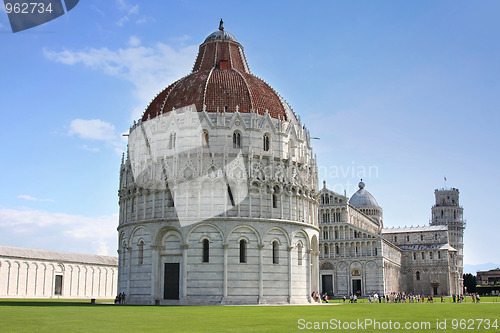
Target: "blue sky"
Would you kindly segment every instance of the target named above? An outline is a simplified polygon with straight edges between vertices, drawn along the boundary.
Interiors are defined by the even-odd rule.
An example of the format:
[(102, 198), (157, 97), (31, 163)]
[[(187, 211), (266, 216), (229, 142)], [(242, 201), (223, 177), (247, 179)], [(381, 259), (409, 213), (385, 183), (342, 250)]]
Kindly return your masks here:
[(448, 178), (447, 186), (459, 188), (467, 222), (465, 237), (465, 264), (499, 262), (494, 246), (500, 234), (499, 217), (494, 209), (498, 201), (499, 135), (500, 78), (499, 1), (225, 1), (143, 1), (83, 0), (70, 12), (51, 22), (16, 34), (11, 33), (6, 13), (0, 11), (0, 108), (3, 129), (0, 133), (0, 147), (3, 157), (0, 164), (0, 244), (35, 248), (116, 255), (117, 195), (120, 159), (126, 143), (121, 135), (144, 110), (151, 99), (168, 84), (191, 72), (200, 42), (217, 28), (220, 18), (224, 18), (226, 30), (234, 34), (243, 46), (252, 72), (270, 83), (288, 102), (318, 140), (313, 143), (320, 166), (320, 183), (324, 178), (331, 189), (352, 195), (361, 176), (383, 209), (385, 226), (419, 225), (428, 224), (435, 190), (444, 186), (443, 176)]

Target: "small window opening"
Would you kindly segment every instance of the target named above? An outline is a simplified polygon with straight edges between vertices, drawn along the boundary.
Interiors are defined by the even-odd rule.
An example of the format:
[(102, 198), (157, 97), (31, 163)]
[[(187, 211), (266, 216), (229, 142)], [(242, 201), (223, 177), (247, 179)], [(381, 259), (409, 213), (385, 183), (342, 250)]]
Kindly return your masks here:
[(279, 264), (279, 245), (277, 241), (274, 241), (273, 244), (273, 264)]
[(303, 248), (301, 244), (300, 243), (297, 247), (298, 257), (298, 265), (300, 266), (302, 265), (303, 255)]
[(246, 263), (247, 261), (247, 244), (246, 240), (240, 240), (240, 263)]
[(203, 261), (204, 263), (208, 263), (209, 261), (209, 241), (208, 239), (204, 239), (203, 242)]
[(144, 262), (144, 242), (142, 241), (140, 241), (138, 245), (138, 261), (139, 265), (142, 265)]

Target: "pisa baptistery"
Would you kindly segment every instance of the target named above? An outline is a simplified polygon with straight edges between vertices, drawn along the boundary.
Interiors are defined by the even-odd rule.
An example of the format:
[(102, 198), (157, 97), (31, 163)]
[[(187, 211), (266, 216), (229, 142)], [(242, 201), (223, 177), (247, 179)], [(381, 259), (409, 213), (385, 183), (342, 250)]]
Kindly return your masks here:
[(126, 293), (126, 302), (134, 304), (224, 304), (303, 303), (312, 302), (311, 293), (318, 290), (318, 181), (316, 160), (312, 150), (309, 132), (284, 99), (263, 80), (251, 74), (242, 46), (233, 35), (225, 31), (221, 20), (219, 29), (207, 37), (201, 45), (191, 73), (168, 86), (153, 99), (140, 119), (130, 127), (127, 154), (122, 160), (120, 171), (119, 200), (119, 264), (118, 293)]

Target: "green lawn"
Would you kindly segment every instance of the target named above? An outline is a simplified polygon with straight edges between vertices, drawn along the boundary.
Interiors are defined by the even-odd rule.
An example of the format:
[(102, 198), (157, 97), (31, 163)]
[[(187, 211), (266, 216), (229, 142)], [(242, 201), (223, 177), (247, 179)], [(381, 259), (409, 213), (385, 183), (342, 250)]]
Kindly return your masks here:
[[(478, 329), (479, 319), (497, 320), (498, 326), (500, 319), (500, 303), (487, 303), (493, 299), (483, 298), (481, 304), (466, 303), (458, 304), (445, 303), (403, 304), (352, 304), (301, 306), (142, 306), (97, 304), (91, 305), (89, 301), (7, 300), (0, 300), (0, 332), (125, 332), (287, 332), (319, 331), (298, 328), (314, 325), (314, 322), (332, 322), (338, 326), (345, 322), (353, 322), (377, 321), (382, 329), (371, 325), (348, 330), (369, 332), (392, 331), (383, 329), (384, 325), (389, 325), (389, 321), (401, 323), (401, 328), (406, 321), (413, 325), (428, 321), (431, 328), (415, 329), (410, 330), (416, 332), (447, 332), (464, 331), (487, 332), (500, 332), (498, 328)], [(460, 321), (470, 329), (466, 330), (453, 329), (454, 324), (460, 325)], [(446, 320), (446, 330), (436, 328), (437, 321), (442, 323)], [(328, 331), (344, 331), (339, 329), (331, 329)]]

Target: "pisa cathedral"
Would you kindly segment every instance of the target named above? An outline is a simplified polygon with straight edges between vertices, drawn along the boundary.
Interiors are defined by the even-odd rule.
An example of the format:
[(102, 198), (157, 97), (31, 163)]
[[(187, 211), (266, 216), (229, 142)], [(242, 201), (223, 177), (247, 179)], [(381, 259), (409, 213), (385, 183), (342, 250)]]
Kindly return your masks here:
[(321, 290), (331, 295), (348, 295), (352, 294), (369, 295), (376, 293), (380, 295), (402, 292), (424, 295), (446, 295), (461, 294), (463, 289), (463, 234), (465, 227), (463, 216), (463, 209), (459, 204), (459, 190), (455, 188), (435, 190), (435, 204), (432, 208), (432, 217), (430, 225), (413, 227), (384, 228), (382, 209), (372, 195), (365, 189), (365, 185), (361, 180), (359, 190), (349, 198), (327, 189), (325, 182), (320, 194), (320, 262)]
[[(284, 99), (264, 81), (252, 74), (242, 46), (233, 35), (226, 31), (221, 20), (219, 29), (207, 37), (201, 45), (191, 73), (168, 86), (153, 99), (140, 120), (132, 125), (128, 134), (128, 148), (120, 167), (119, 204), (118, 292), (126, 293), (129, 304), (227, 304), (312, 303), (311, 293), (321, 291), (337, 295), (360, 293), (364, 295), (375, 292), (382, 294), (394, 291), (453, 294), (461, 291), (463, 219), (461, 209), (458, 205), (458, 190), (436, 192), (436, 198), (443, 199), (433, 209), (433, 221), (430, 227), (384, 229), (382, 210), (361, 182), (359, 190), (350, 199), (318, 186), (317, 164), (308, 130)], [(456, 214), (454, 221), (449, 218), (450, 211)]]

